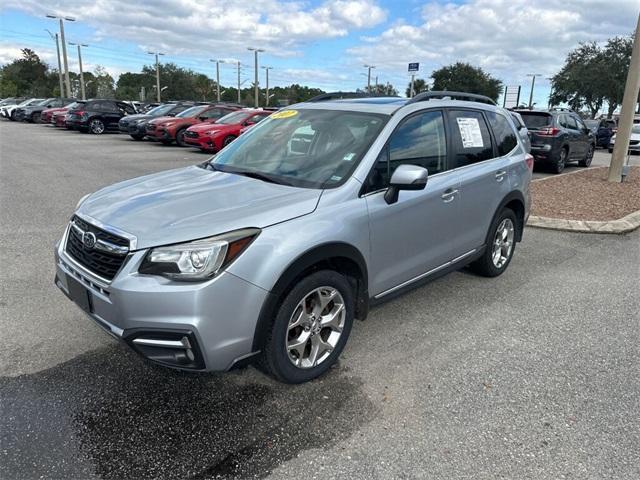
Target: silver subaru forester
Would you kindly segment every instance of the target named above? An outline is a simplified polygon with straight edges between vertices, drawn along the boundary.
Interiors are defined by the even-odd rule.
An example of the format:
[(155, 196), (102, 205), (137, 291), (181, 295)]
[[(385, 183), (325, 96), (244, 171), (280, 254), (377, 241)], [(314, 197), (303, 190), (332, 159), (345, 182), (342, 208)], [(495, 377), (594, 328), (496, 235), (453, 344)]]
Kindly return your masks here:
[(445, 273), (469, 265), (475, 272), (488, 277), (498, 276), (508, 267), (528, 216), (532, 158), (527, 154), (510, 116), (486, 97), (452, 92), (427, 92), (412, 98), (336, 98), (330, 94), (274, 113), (203, 164), (154, 174), (112, 185), (81, 199), (56, 249), (56, 285), (101, 327), (151, 361), (174, 368), (202, 371), (225, 370), (252, 362), (283, 382), (300, 383), (321, 375), (336, 361), (347, 341), (354, 318), (365, 319), (369, 306)]

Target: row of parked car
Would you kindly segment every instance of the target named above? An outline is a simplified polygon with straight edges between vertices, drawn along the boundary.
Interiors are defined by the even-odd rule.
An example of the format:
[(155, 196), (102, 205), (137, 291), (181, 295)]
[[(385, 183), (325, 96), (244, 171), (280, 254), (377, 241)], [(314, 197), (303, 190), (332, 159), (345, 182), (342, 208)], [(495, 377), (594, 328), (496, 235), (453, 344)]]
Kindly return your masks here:
[(247, 129), (269, 116), (275, 109), (255, 109), (232, 103), (182, 102), (172, 102), (161, 104), (137, 105), (130, 102), (105, 99), (81, 100), (59, 98), (27, 99), (15, 104), (15, 99), (7, 99), (6, 103), (0, 102), (0, 114), (9, 120), (48, 124), (58, 127), (96, 134), (101, 134), (110, 131), (127, 133), (135, 140), (151, 139), (167, 145), (175, 143), (180, 146), (193, 146), (207, 152), (217, 152), (230, 143)]

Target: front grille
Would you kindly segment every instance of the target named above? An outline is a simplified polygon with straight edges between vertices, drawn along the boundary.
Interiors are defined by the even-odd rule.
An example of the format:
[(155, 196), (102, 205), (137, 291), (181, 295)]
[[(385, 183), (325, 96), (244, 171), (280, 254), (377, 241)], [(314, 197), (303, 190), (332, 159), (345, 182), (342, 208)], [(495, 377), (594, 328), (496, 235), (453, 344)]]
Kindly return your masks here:
[(184, 135), (185, 137), (194, 138), (198, 138), (199, 134), (196, 132), (187, 130)]
[[(89, 249), (84, 246), (81, 235), (73, 228), (70, 227), (66, 245), (66, 252), (75, 260), (83, 266), (103, 278), (108, 280), (112, 280), (123, 264), (127, 256), (104, 251), (93, 248)], [(129, 247), (129, 241), (123, 238), (98, 228), (88, 223), (75, 215), (72, 220), (81, 230), (92, 232), (95, 236), (97, 240), (102, 240), (123, 247)]]

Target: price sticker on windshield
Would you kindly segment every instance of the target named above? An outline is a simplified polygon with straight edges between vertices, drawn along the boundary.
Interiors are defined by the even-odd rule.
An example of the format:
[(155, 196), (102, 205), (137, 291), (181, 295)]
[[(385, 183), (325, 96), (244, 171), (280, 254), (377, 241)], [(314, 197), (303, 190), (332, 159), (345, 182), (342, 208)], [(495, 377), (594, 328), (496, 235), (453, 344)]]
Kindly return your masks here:
[(289, 118), (297, 115), (299, 111), (295, 110), (285, 110), (283, 111), (277, 112), (270, 115), (270, 118), (279, 119)]
[(483, 148), (484, 146), (481, 132), (478, 120), (477, 118), (461, 117), (457, 117), (457, 121), (460, 134), (462, 140), (463, 148)]

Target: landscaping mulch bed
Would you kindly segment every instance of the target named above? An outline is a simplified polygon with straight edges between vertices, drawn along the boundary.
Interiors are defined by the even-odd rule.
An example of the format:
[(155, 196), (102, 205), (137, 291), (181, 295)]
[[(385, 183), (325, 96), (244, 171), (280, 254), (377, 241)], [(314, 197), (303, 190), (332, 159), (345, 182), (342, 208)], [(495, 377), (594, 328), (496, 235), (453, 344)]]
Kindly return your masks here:
[(532, 204), (532, 215), (543, 217), (577, 220), (606, 221), (619, 219), (640, 209), (640, 167), (631, 167), (629, 174), (623, 183), (613, 183), (607, 181), (608, 167), (590, 168), (577, 172), (538, 180), (531, 182)]

